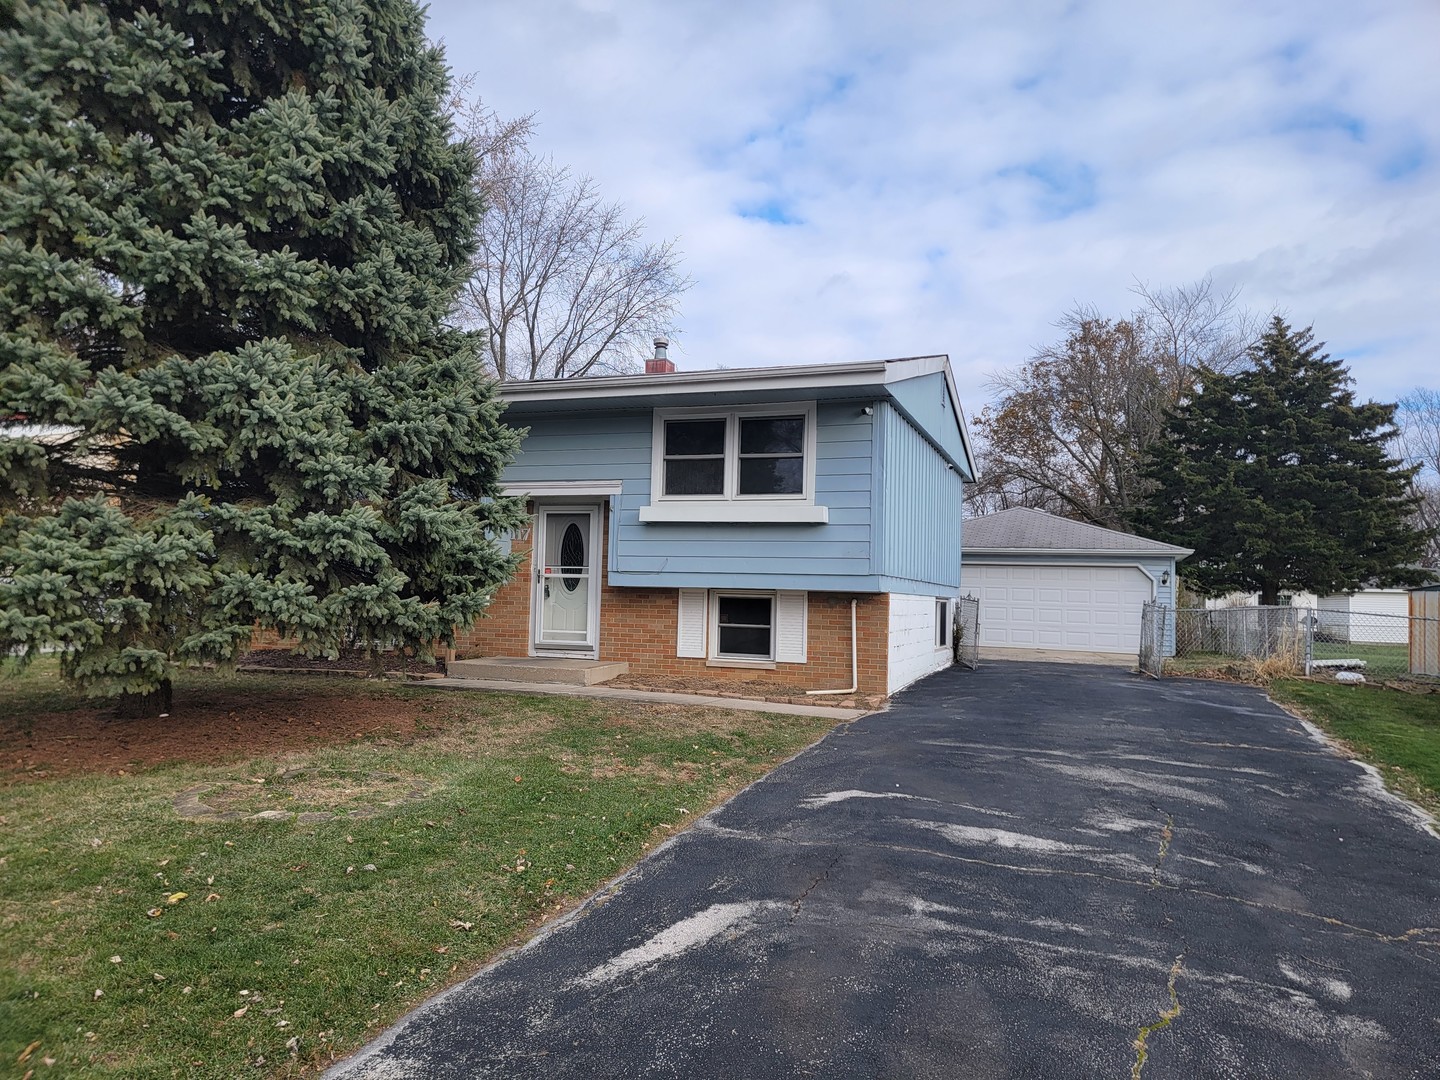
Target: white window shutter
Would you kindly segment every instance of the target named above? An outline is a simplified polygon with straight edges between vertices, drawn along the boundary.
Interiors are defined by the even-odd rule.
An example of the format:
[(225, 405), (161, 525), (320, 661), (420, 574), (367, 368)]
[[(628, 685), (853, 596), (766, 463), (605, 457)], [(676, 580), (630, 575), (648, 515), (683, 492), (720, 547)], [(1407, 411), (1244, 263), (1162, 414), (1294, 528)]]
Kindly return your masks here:
[(677, 658), (703, 658), (707, 655), (705, 647), (707, 612), (707, 592), (703, 589), (679, 589), (678, 605)]
[(776, 606), (776, 661), (789, 663), (807, 663), (807, 592), (778, 592)]

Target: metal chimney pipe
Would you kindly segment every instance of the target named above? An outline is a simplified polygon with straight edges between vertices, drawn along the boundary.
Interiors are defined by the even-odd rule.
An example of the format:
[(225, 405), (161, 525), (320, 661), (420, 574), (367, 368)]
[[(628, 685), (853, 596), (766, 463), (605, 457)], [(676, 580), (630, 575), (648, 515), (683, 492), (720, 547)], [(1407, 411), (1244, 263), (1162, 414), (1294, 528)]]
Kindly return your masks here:
[(657, 336), (654, 340), (654, 357), (646, 360), (645, 374), (666, 374), (675, 372), (676, 368), (673, 362), (667, 358), (668, 340)]

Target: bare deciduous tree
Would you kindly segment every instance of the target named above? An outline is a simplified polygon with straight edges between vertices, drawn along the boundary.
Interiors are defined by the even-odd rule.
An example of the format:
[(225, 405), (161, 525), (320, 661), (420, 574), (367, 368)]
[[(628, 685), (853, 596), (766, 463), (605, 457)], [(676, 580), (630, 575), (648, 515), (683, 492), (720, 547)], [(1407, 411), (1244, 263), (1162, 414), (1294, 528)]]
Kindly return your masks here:
[(1400, 400), (1396, 416), (1398, 453), (1408, 464), (1421, 466), (1411, 483), (1421, 500), (1416, 510), (1416, 525), (1430, 533), (1425, 560), (1427, 567), (1440, 569), (1440, 390), (1417, 388)]
[(1131, 318), (1143, 328), (1147, 349), (1160, 365), (1180, 374), (1202, 369), (1223, 373), (1235, 370), (1246, 362), (1249, 348), (1260, 336), (1267, 317), (1261, 317), (1240, 306), (1238, 287), (1222, 293), (1216, 293), (1212, 280), (1207, 277), (1189, 285), (1159, 288), (1137, 281), (1130, 290), (1143, 302)]
[(603, 202), (592, 178), (579, 176), (530, 151), (531, 117), (506, 123), (477, 100), (456, 105), (457, 128), (480, 150), (479, 190), (485, 201), (472, 277), (460, 299), (460, 316), (487, 331), (487, 360), (497, 378), (523, 380), (573, 377), (634, 370), (655, 335), (673, 336), (679, 297), (691, 285), (680, 269), (680, 255), (675, 242), (645, 243), (642, 221), (628, 218), (622, 205)]
[(1126, 319), (1114, 320), (1087, 306), (1076, 307), (1059, 321), (1064, 340), (1037, 349), (1025, 364), (991, 378), (997, 401), (978, 415), (976, 425), (983, 439), (981, 479), (966, 496), (971, 514), (1024, 505), (1110, 528), (1128, 529), (1129, 516), (1146, 493), (1138, 474), (1147, 449), (1164, 431), (1165, 416), (1193, 386), (1197, 370), (1230, 371), (1244, 363), (1248, 346), (1258, 335), (1259, 321), (1239, 306), (1235, 291), (1220, 294), (1207, 278), (1192, 285), (1160, 290), (1138, 283), (1133, 289), (1143, 303)]

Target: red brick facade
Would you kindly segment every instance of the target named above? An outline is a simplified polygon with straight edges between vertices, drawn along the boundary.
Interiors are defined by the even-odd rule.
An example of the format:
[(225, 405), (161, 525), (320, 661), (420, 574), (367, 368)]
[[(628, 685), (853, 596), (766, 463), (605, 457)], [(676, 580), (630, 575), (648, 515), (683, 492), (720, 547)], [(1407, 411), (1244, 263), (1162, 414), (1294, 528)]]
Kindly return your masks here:
[[(628, 662), (632, 676), (682, 677), (727, 684), (747, 682), (811, 689), (838, 689), (848, 687), (851, 679), (850, 602), (857, 599), (859, 695), (884, 696), (887, 688), (889, 602), (887, 594), (812, 592), (808, 594), (806, 664), (778, 663), (772, 668), (744, 668), (717, 666), (702, 658), (677, 658), (678, 590), (614, 587), (602, 579), (600, 594), (600, 659)], [(515, 540), (512, 549), (526, 558), (515, 577), (499, 590), (485, 617), (456, 635), (456, 657), (501, 656), (523, 657), (529, 653), (531, 636), (531, 583), (534, 572), (529, 560), (530, 540)], [(608, 564), (608, 506), (601, 526), (602, 546), (600, 566)]]

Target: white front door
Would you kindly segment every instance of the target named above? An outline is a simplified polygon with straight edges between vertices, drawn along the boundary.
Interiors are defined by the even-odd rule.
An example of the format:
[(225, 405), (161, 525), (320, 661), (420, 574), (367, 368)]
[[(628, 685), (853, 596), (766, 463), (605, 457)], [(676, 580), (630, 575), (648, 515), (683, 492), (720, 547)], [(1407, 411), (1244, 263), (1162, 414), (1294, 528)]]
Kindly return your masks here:
[(567, 651), (594, 655), (598, 641), (599, 574), (595, 558), (598, 536), (599, 512), (598, 507), (541, 507), (537, 509), (532, 602), (533, 644), (537, 652)]

